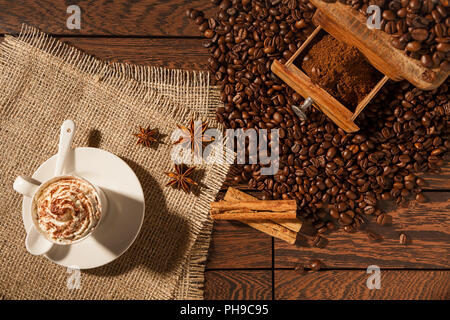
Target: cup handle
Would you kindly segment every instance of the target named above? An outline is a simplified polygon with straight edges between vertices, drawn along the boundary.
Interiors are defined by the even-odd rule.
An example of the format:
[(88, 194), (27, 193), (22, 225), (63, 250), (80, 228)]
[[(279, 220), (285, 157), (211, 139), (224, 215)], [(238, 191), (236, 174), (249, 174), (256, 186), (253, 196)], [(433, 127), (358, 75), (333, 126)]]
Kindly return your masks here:
[(33, 196), (35, 192), (39, 187), (39, 185), (34, 182), (31, 178), (23, 176), (18, 176), (14, 182), (13, 187), (14, 190), (19, 193), (25, 196), (29, 197), (33, 197)]
[(25, 244), (27, 250), (30, 254), (35, 255), (42, 255), (46, 253), (53, 247), (53, 243), (47, 240), (44, 236), (39, 233), (34, 226), (31, 226), (27, 233)]

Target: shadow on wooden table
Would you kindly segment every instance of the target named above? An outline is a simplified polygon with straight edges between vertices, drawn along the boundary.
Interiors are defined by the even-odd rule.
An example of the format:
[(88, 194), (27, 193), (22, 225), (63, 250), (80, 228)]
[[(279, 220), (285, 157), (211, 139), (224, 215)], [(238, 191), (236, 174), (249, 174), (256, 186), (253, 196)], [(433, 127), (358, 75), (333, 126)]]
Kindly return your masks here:
[(164, 195), (157, 183), (147, 170), (140, 165), (129, 159), (124, 159), (137, 175), (143, 187), (145, 196), (146, 210), (144, 221), (139, 235), (131, 247), (120, 257), (116, 260), (102, 267), (84, 271), (91, 274), (101, 276), (116, 276), (127, 272), (135, 268), (143, 266), (157, 273), (167, 273), (172, 271), (180, 264), (186, 250), (186, 244), (188, 243), (189, 227), (188, 222), (182, 217), (172, 212), (168, 211)]

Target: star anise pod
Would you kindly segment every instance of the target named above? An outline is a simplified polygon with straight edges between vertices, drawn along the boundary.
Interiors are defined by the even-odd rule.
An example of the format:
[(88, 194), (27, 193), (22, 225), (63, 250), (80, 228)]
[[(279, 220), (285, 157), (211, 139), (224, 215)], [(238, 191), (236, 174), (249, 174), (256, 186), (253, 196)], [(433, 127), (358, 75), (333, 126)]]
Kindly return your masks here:
[(193, 170), (194, 172), (195, 167), (190, 167), (190, 168), (184, 165), (175, 165), (175, 172), (166, 172), (164, 173), (172, 179), (167, 183), (166, 187), (167, 186), (172, 186), (178, 189), (182, 189), (186, 192), (189, 192), (192, 185), (198, 185), (198, 183), (188, 177), (192, 174)]
[(209, 123), (201, 121), (201, 125), (196, 125), (194, 119), (191, 119), (188, 126), (176, 125), (182, 132), (181, 137), (173, 144), (185, 144), (190, 145), (191, 150), (198, 155), (201, 150), (206, 143), (214, 141), (214, 138), (203, 134), (205, 133)]
[(144, 128), (140, 126), (139, 127), (139, 133), (133, 134), (134, 136), (138, 138), (137, 144), (142, 144), (148, 147), (150, 146), (151, 142), (155, 142), (159, 141), (157, 139), (159, 135), (158, 129), (150, 129), (150, 127)]

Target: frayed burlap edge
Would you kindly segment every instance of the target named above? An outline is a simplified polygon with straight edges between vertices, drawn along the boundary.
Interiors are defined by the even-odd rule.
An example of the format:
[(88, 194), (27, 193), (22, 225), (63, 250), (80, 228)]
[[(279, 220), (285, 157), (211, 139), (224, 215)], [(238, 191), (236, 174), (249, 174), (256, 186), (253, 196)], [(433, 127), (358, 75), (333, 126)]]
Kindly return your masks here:
[[(50, 55), (54, 58), (62, 60), (82, 72), (94, 77), (100, 81), (112, 84), (127, 83), (125, 90), (134, 91), (137, 99), (152, 99), (165, 100), (155, 112), (164, 112), (164, 117), (174, 116), (187, 118), (198, 115), (208, 118), (211, 125), (217, 126), (214, 115), (216, 107), (222, 105), (217, 88), (212, 87), (205, 93), (206, 97), (210, 102), (206, 110), (192, 108), (189, 110), (179, 106), (171, 109), (167, 109), (170, 102), (165, 96), (168, 89), (178, 87), (179, 83), (189, 84), (206, 83), (209, 87), (209, 73), (200, 71), (194, 72), (182, 70), (175, 70), (146, 66), (137, 66), (117, 63), (111, 64), (100, 60), (53, 38), (33, 27), (24, 25), (18, 38), (6, 35), (0, 49), (9, 53), (8, 60), (13, 53), (15, 42), (21, 42)], [(204, 272), (212, 228), (212, 222), (208, 217), (201, 228), (197, 228), (197, 238), (192, 246), (187, 259), (188, 265), (181, 273), (178, 285), (175, 289), (173, 299), (203, 299)], [(214, 181), (204, 181), (211, 189), (219, 190), (229, 169), (229, 165), (215, 165), (211, 168), (221, 179)], [(209, 203), (214, 200), (215, 194), (208, 194), (193, 211), (193, 215), (200, 215), (203, 209), (208, 211)], [(164, 89), (158, 92), (154, 90), (161, 82)]]

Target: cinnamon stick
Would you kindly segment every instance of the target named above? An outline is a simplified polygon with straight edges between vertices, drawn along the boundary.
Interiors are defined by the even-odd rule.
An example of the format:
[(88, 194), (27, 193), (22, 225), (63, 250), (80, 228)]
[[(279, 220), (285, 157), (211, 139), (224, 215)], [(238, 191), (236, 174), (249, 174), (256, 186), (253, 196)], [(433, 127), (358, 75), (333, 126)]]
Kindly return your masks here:
[(257, 220), (276, 219), (280, 220), (287, 219), (295, 219), (297, 206), (295, 200), (258, 200), (254, 201), (246, 201), (234, 202), (220, 201), (211, 203), (211, 218), (218, 220)]
[[(265, 227), (267, 225), (272, 226), (271, 230), (278, 229), (274, 224), (279, 225), (284, 227), (296, 233), (302, 229), (302, 222), (297, 219), (283, 220), (272, 219), (270, 222), (265, 223), (263, 227), (261, 227), (265, 229), (258, 228), (258, 222), (254, 222), (246, 221), (242, 221), (245, 223), (256, 229), (278, 238), (277, 236), (267, 231)], [(239, 190), (232, 187), (229, 187), (223, 199), (230, 202), (239, 201), (245, 201), (258, 200), (257, 198), (244, 192)], [(292, 241), (292, 237), (295, 239), (296, 234), (290, 234)], [(288, 242), (286, 239), (282, 239)]]
[(258, 212), (236, 212), (231, 211), (224, 213), (211, 213), (212, 219), (217, 220), (262, 220), (279, 219), (277, 220), (286, 219), (293, 219), (296, 215), (296, 211), (289, 211), (281, 213), (264, 211)]
[[(242, 220), (242, 222), (257, 230), (258, 230), (276, 238), (283, 240), (290, 244), (295, 244), (297, 235), (297, 232), (302, 228), (302, 224), (299, 220), (295, 219), (289, 220), (260, 220), (256, 221), (248, 220)], [(258, 200), (258, 199), (250, 195), (232, 187), (229, 187), (225, 195), (224, 200), (229, 202)], [(283, 226), (284, 222), (289, 226)]]
[(269, 220), (258, 221), (246, 220), (242, 220), (242, 222), (257, 230), (258, 230), (267, 234), (270, 236), (280, 239), (290, 244), (295, 244), (297, 237), (297, 233), (281, 225), (275, 223)]

